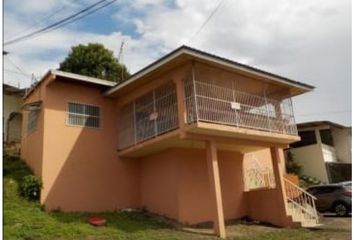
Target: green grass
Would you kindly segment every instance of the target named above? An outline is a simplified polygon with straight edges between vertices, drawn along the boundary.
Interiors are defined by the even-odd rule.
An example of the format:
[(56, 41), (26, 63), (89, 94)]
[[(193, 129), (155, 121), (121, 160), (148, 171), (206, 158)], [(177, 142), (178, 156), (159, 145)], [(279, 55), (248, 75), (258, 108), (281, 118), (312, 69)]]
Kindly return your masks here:
[[(60, 240), (69, 239), (88, 240), (121, 239), (141, 240), (148, 239), (216, 239), (215, 237), (203, 234), (190, 233), (176, 229), (159, 218), (153, 217), (144, 213), (110, 212), (88, 214), (53, 212), (47, 212), (43, 211), (39, 203), (27, 200), (19, 196), (18, 189), (19, 183), (24, 176), (31, 173), (27, 166), (20, 160), (4, 158), (4, 239), (15, 240), (19, 239), (24, 240), (43, 240), (47, 239)], [(227, 231), (230, 239), (251, 240), (272, 240), (283, 239), (298, 240), (315, 239), (319, 240), (330, 239), (338, 239), (344, 232), (330, 231), (318, 231), (282, 229), (260, 226), (240, 224), (236, 224), (228, 227)], [(89, 217), (94, 215), (100, 215), (107, 219), (107, 226), (98, 228), (89, 225), (84, 221)]]

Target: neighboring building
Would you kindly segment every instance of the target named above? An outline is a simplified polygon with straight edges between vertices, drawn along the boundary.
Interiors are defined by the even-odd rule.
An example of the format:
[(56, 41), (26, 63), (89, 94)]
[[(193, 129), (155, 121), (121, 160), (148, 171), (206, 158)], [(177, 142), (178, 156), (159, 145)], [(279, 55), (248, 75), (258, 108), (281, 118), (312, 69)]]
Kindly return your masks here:
[[(318, 220), (311, 196), (305, 194), (282, 177), (285, 173), (283, 149), (289, 144), (299, 140), (294, 119), (291, 97), (310, 91), (314, 87), (184, 46), (172, 52), (131, 76), (127, 81), (118, 85), (102, 80), (59, 71), (49, 71), (43, 78), (24, 98), (24, 113), (22, 147), (22, 157), (43, 180), (44, 186), (41, 195), (41, 202), (48, 210), (59, 208), (64, 211), (108, 211), (126, 208), (143, 208), (187, 224), (193, 224), (212, 221), (216, 232), (220, 237), (225, 237), (224, 220), (248, 216), (254, 219), (280, 226), (291, 226), (296, 225), (311, 226), (316, 225)], [(298, 195), (305, 196), (299, 201)]]
[(21, 142), (21, 138), (22, 115), (21, 110), (22, 102), (22, 98), (25, 93), (24, 89), (19, 89), (15, 87), (5, 84), (3, 84), (3, 141), (7, 144), (16, 144)]
[(339, 124), (328, 121), (315, 121), (311, 122), (301, 123), (297, 125), (301, 141), (294, 143), (290, 145), (294, 160), (302, 166), (303, 174), (314, 177), (325, 183), (330, 183), (351, 180), (351, 150), (352, 138), (351, 127), (346, 127)]

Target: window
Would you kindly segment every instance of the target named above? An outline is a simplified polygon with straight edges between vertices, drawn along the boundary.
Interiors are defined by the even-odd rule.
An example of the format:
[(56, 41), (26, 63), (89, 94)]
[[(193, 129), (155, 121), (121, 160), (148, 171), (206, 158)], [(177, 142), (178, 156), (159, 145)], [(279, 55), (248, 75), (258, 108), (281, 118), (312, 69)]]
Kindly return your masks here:
[(312, 131), (303, 131), (299, 132), (299, 136), (301, 137), (301, 141), (291, 144), (290, 146), (294, 148), (310, 145), (315, 144), (317, 143), (316, 139), (316, 135), (314, 130)]
[(28, 116), (27, 129), (27, 133), (30, 134), (34, 132), (37, 128), (37, 123), (39, 112), (38, 110), (33, 110), (35, 111), (29, 111)]
[(86, 127), (99, 128), (100, 126), (100, 108), (97, 106), (88, 105), (70, 102), (68, 104), (67, 120), (67, 124), (73, 126), (79, 126)]
[(320, 130), (321, 141), (322, 143), (330, 146), (334, 146), (331, 130), (329, 129), (323, 129), (325, 130)]

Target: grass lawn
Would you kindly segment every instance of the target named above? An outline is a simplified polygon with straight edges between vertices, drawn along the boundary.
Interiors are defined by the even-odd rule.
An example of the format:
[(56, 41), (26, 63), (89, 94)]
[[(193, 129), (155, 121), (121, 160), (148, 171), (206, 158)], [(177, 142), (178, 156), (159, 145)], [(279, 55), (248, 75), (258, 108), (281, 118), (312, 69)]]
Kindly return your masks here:
[[(18, 191), (18, 186), (23, 176), (32, 173), (23, 162), (19, 160), (4, 160), (4, 239), (13, 240), (38, 240), (49, 239), (54, 240), (75, 239), (82, 240), (125, 239), (193, 239), (216, 239), (215, 237), (205, 234), (200, 234), (204, 230), (198, 229), (199, 233), (191, 233), (186, 230), (178, 230), (160, 219), (141, 213), (112, 212), (88, 214), (53, 212), (44, 212), (38, 202), (31, 202), (19, 196)], [(283, 229), (268, 227), (257, 225), (235, 224), (226, 228), (230, 239), (251, 240), (289, 239), (298, 240), (314, 239), (318, 240), (331, 239), (350, 239), (350, 232), (348, 233), (343, 230), (322, 230), (312, 231), (304, 229)], [(99, 215), (107, 218), (108, 226), (99, 228), (93, 227), (86, 223), (85, 219), (94, 215)]]

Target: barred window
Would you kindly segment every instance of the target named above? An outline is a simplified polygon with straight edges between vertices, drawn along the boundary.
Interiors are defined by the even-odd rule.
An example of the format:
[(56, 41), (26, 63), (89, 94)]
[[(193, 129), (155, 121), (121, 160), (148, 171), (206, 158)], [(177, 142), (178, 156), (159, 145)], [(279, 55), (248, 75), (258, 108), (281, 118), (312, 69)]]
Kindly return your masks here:
[(27, 128), (27, 133), (30, 134), (34, 132), (37, 128), (37, 123), (39, 112), (38, 110), (33, 110), (35, 111), (29, 111), (28, 115)]
[(86, 127), (99, 128), (100, 126), (100, 108), (97, 106), (88, 105), (70, 102), (68, 103), (67, 120), (67, 124), (73, 126), (79, 126)]

